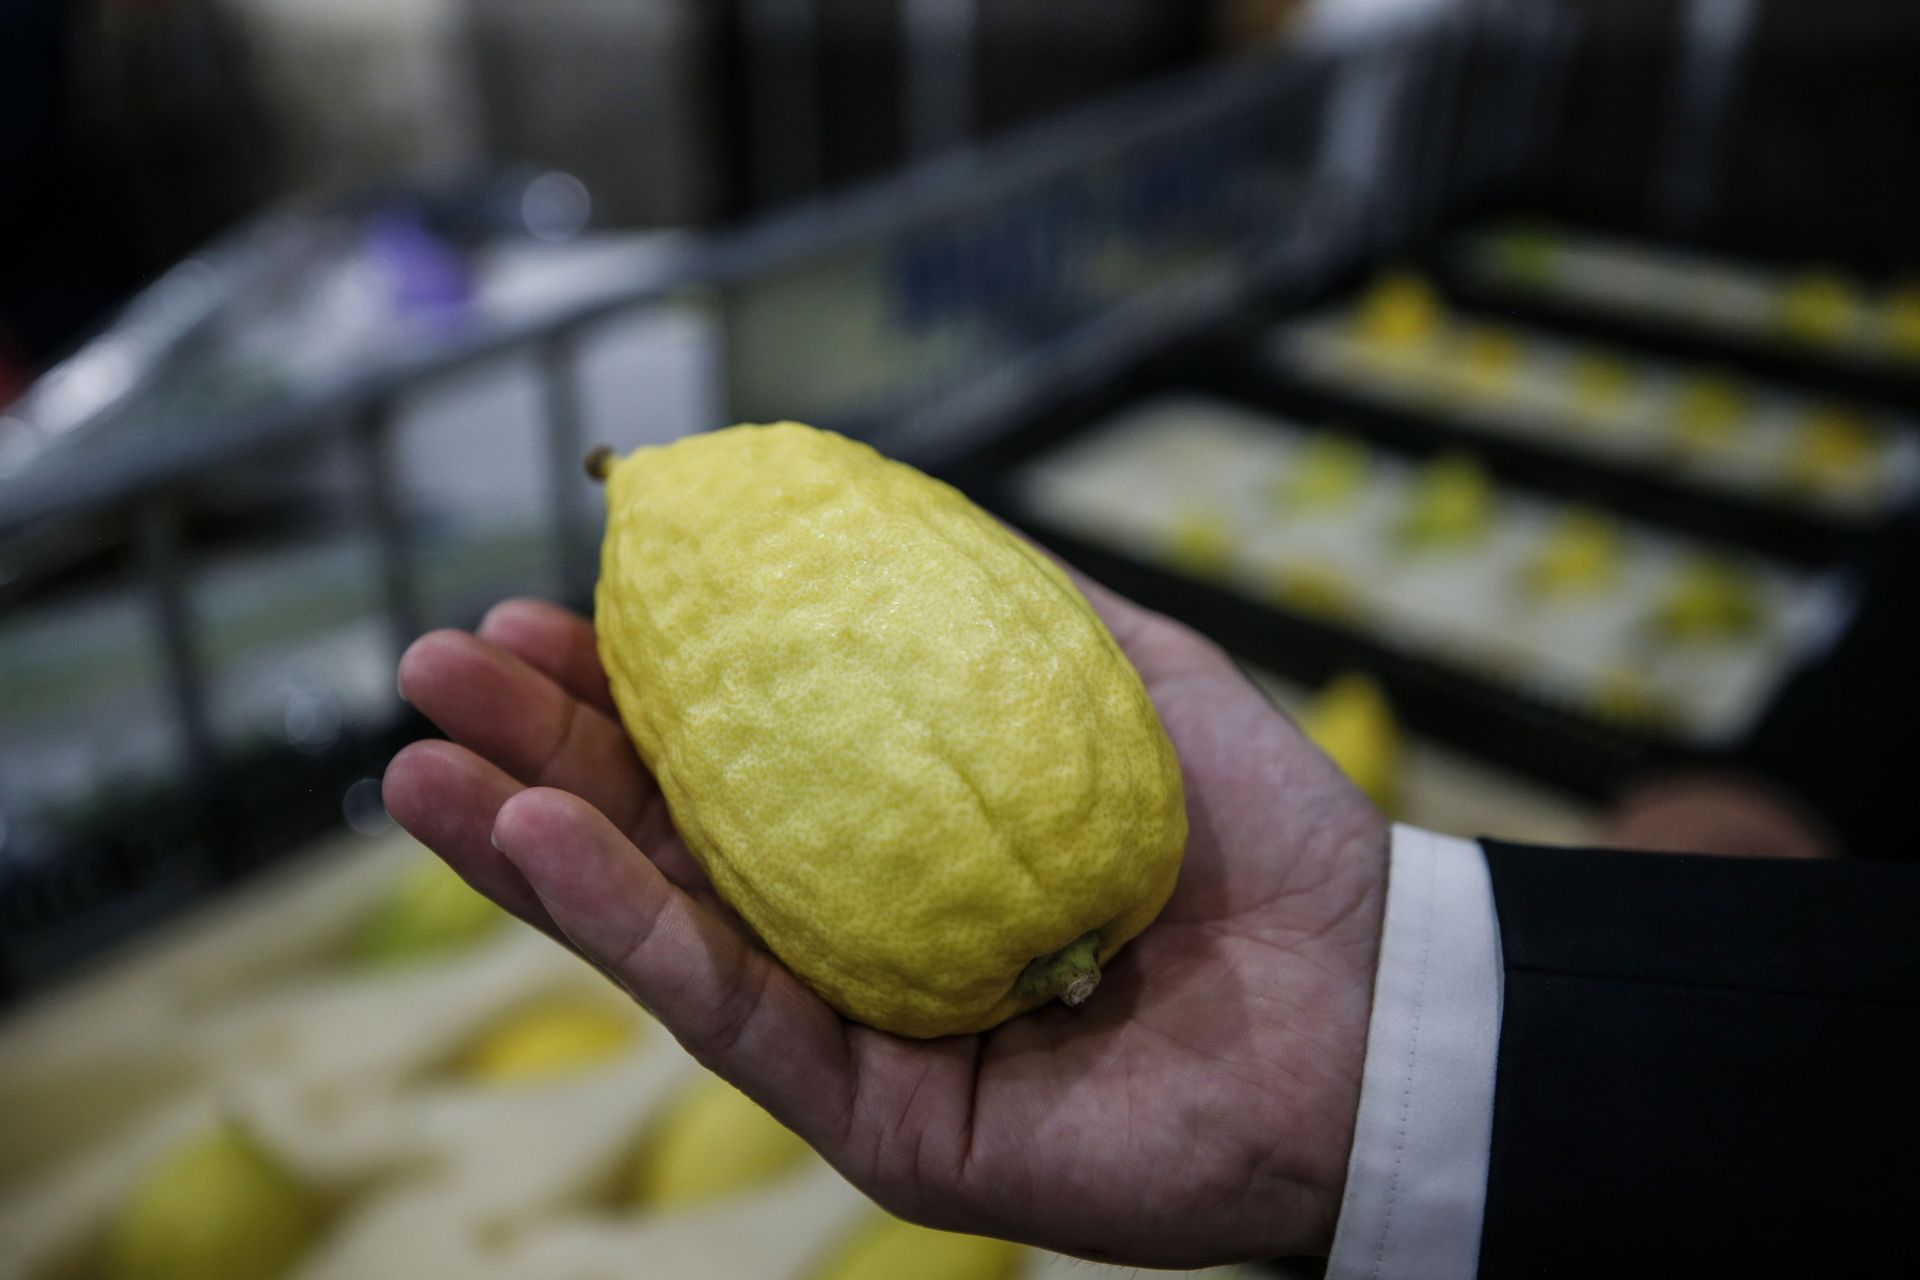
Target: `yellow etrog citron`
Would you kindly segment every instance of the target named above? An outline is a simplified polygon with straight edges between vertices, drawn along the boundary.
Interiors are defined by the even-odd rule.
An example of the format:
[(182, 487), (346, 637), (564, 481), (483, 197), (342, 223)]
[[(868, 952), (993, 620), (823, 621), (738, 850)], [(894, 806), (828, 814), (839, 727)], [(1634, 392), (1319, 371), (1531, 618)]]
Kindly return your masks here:
[(1874, 426), (1854, 409), (1826, 405), (1809, 414), (1799, 430), (1786, 463), (1786, 477), (1791, 485), (1816, 491), (1842, 490), (1872, 478), (1884, 444)]
[(597, 452), (591, 467), (607, 481), (608, 523), (595, 606), (600, 651), (623, 722), (661, 787), (679, 830), (717, 889), (787, 966), (848, 1017), (916, 1038), (979, 1031), (1055, 997), (1085, 1000), (1103, 964), (1153, 919), (1172, 892), (1187, 831), (1178, 762), (1139, 677), (1084, 597), (1056, 566), (950, 487), (836, 434), (784, 423), (730, 428), (615, 459)]
[(1401, 733), (1385, 694), (1375, 682), (1363, 674), (1349, 672), (1338, 677), (1325, 686), (1298, 718), (1302, 729), (1378, 807), (1390, 814), (1396, 810), (1402, 771), (1403, 747)]
[(1781, 325), (1788, 335), (1805, 342), (1822, 345), (1838, 345), (1850, 337), (1862, 313), (1862, 301), (1858, 287), (1849, 279), (1833, 272), (1819, 271), (1798, 276), (1782, 290), (1779, 300), (1779, 317)]
[(1894, 357), (1920, 361), (1920, 280), (1900, 285), (1887, 295), (1884, 301), (1884, 330), (1885, 340)]
[(1616, 665), (1601, 670), (1589, 691), (1587, 701), (1588, 708), (1604, 721), (1632, 727), (1649, 728), (1672, 728), (1675, 723), (1674, 707), (1671, 701), (1647, 675), (1644, 670), (1632, 666)]
[(1465, 329), (1459, 336), (1457, 350), (1463, 380), (1469, 388), (1485, 392), (1499, 389), (1511, 383), (1524, 366), (1527, 356), (1526, 345), (1520, 336), (1511, 330), (1500, 326), (1477, 325)]
[(1594, 351), (1579, 356), (1572, 362), (1569, 374), (1575, 408), (1588, 415), (1604, 417), (1619, 408), (1632, 392), (1636, 381), (1636, 374), (1631, 364), (1610, 352)]
[(507, 913), (472, 888), (440, 858), (423, 854), (361, 924), (350, 947), (353, 958), (361, 963), (384, 966), (403, 963), (469, 945), (508, 921)]
[(1726, 450), (1750, 424), (1752, 416), (1750, 397), (1740, 383), (1730, 376), (1715, 374), (1692, 378), (1678, 389), (1673, 402), (1673, 424), (1675, 442), (1682, 452), (1695, 455), (1710, 454)]
[(1361, 607), (1361, 594), (1350, 576), (1339, 568), (1310, 560), (1298, 560), (1275, 565), (1269, 576), (1272, 597), (1284, 607), (1307, 616), (1335, 621), (1350, 621), (1358, 615)]
[(575, 998), (549, 999), (505, 1017), (484, 1032), (460, 1057), (455, 1073), (471, 1082), (494, 1087), (552, 1080), (600, 1067), (633, 1051), (640, 1032), (638, 1017), (629, 1009), (617, 1008), (608, 1001)]
[(1340, 507), (1355, 499), (1366, 485), (1371, 461), (1368, 446), (1360, 439), (1332, 431), (1320, 431), (1309, 437), (1296, 452), (1289, 467), (1274, 486), (1273, 495), (1283, 509), (1300, 511)]
[(1025, 1251), (1021, 1246), (994, 1238), (939, 1231), (910, 1224), (886, 1215), (876, 1215), (874, 1220), (857, 1230), (809, 1280), (956, 1280), (1010, 1280), (1019, 1273)]
[(1491, 524), (1494, 507), (1494, 483), (1485, 469), (1473, 457), (1446, 453), (1425, 464), (1409, 483), (1405, 509), (1395, 530), (1400, 541), (1410, 548), (1429, 548), (1464, 545), (1482, 538)]
[(1571, 596), (1600, 594), (1614, 586), (1620, 577), (1628, 551), (1617, 521), (1601, 511), (1577, 507), (1563, 515), (1547, 533), (1523, 570), (1523, 580), (1527, 589), (1540, 596)]
[(626, 1199), (637, 1209), (661, 1209), (704, 1201), (763, 1185), (796, 1169), (813, 1155), (810, 1146), (725, 1080), (711, 1075), (681, 1098), (648, 1137), (632, 1168)]
[(1170, 563), (1189, 575), (1202, 578), (1216, 578), (1226, 576), (1232, 567), (1236, 538), (1231, 525), (1211, 513), (1193, 512), (1177, 518), (1172, 524), (1166, 537), (1165, 556)]
[(1551, 227), (1540, 224), (1519, 224), (1503, 230), (1489, 239), (1485, 250), (1499, 273), (1516, 282), (1535, 287), (1549, 285), (1558, 273), (1562, 247), (1561, 238)]
[(1654, 622), (1657, 634), (1670, 641), (1697, 642), (1734, 639), (1753, 634), (1765, 621), (1763, 602), (1753, 576), (1738, 566), (1713, 557), (1696, 557), (1680, 565), (1656, 609)]
[(1359, 304), (1355, 317), (1355, 325), (1361, 338), (1383, 347), (1402, 348), (1431, 341), (1444, 327), (1447, 321), (1445, 306), (1427, 278), (1415, 272), (1396, 270), (1379, 276)]
[(107, 1280), (269, 1280), (285, 1274), (313, 1240), (324, 1222), (320, 1199), (238, 1125), (223, 1123), (212, 1127), (165, 1154), (143, 1174), (107, 1224), (99, 1272)]

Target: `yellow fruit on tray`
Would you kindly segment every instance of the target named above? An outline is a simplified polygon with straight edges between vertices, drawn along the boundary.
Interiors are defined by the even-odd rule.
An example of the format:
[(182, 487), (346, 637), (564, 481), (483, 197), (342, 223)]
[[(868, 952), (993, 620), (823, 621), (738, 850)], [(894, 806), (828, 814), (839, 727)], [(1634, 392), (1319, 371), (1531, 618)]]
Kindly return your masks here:
[(105, 1280), (270, 1280), (285, 1274), (316, 1237), (324, 1218), (321, 1200), (240, 1127), (222, 1123), (182, 1143), (147, 1169), (108, 1221), (99, 1271)]
[(1274, 487), (1274, 498), (1284, 507), (1291, 510), (1323, 509), (1342, 505), (1358, 494), (1366, 483), (1369, 465), (1369, 450), (1364, 442), (1354, 437), (1330, 431), (1316, 432), (1302, 444)]
[(1405, 544), (1419, 549), (1464, 544), (1477, 540), (1489, 528), (1493, 506), (1493, 483), (1484, 468), (1471, 458), (1461, 455), (1443, 455), (1424, 466), (1411, 485), (1407, 506), (1398, 527), (1398, 538)]
[(1685, 452), (1706, 453), (1722, 450), (1733, 441), (1753, 412), (1748, 397), (1740, 382), (1730, 377), (1713, 375), (1693, 378), (1681, 387), (1673, 402), (1673, 424), (1677, 443)]
[(1660, 633), (1675, 641), (1702, 641), (1735, 638), (1753, 633), (1763, 620), (1759, 593), (1750, 575), (1735, 566), (1714, 558), (1698, 558), (1685, 563), (1675, 574), (1656, 611), (1655, 626)]
[(1573, 362), (1569, 375), (1575, 407), (1588, 415), (1604, 415), (1619, 408), (1632, 390), (1635, 376), (1631, 365), (1617, 357), (1602, 353), (1589, 353), (1578, 358)]
[(1894, 356), (1920, 362), (1920, 282), (1912, 282), (1901, 286), (1889, 293), (1884, 302), (1885, 339)]
[(352, 953), (357, 960), (375, 965), (404, 962), (473, 943), (505, 923), (508, 918), (502, 910), (465, 883), (452, 869), (436, 857), (423, 855), (361, 926), (353, 942)]
[(1310, 562), (1289, 562), (1271, 569), (1269, 579), (1273, 598), (1281, 605), (1303, 615), (1335, 621), (1352, 620), (1360, 611), (1360, 594), (1349, 577), (1334, 566)]
[(610, 1001), (572, 997), (552, 998), (507, 1016), (489, 1029), (461, 1055), (454, 1073), (475, 1083), (502, 1086), (547, 1080), (571, 1075), (603, 1065), (632, 1051), (640, 1030), (637, 1014)]
[(1784, 288), (1779, 301), (1780, 325), (1788, 335), (1798, 340), (1818, 345), (1838, 345), (1853, 335), (1862, 313), (1862, 303), (1858, 288), (1844, 277), (1832, 273), (1816, 272), (1797, 277)]
[(1411, 272), (1397, 271), (1382, 275), (1375, 281), (1361, 301), (1356, 318), (1357, 331), (1362, 338), (1375, 344), (1388, 347), (1404, 347), (1429, 341), (1438, 333), (1445, 320), (1445, 310), (1433, 287), (1423, 276)]
[(1586, 701), (1589, 710), (1601, 720), (1632, 729), (1647, 730), (1669, 730), (1675, 724), (1675, 708), (1643, 671), (1628, 666), (1611, 666), (1600, 672), (1589, 690)]
[(1139, 677), (1082, 594), (1057, 566), (950, 487), (836, 434), (790, 423), (732, 428), (592, 464), (608, 481), (608, 524), (596, 601), (600, 651), (622, 719), (661, 787), (680, 832), (718, 890), (787, 966), (848, 1017), (900, 1034), (925, 1037), (981, 1030), (1055, 998), (1078, 1004), (1091, 994), (1101, 965), (1151, 922), (1172, 892), (1188, 830), (1178, 762)]
[(1876, 430), (1857, 412), (1831, 406), (1810, 413), (1796, 439), (1795, 446), (1787, 462), (1787, 478), (1794, 485), (1818, 491), (1854, 485), (1870, 475), (1882, 443)]
[(1489, 240), (1488, 248), (1499, 271), (1510, 280), (1535, 287), (1551, 283), (1558, 271), (1561, 239), (1550, 227), (1542, 224), (1521, 224), (1505, 229)]
[(1189, 513), (1175, 520), (1167, 536), (1165, 554), (1167, 561), (1192, 577), (1217, 578), (1225, 575), (1231, 566), (1235, 543), (1233, 531), (1225, 521), (1211, 514)]
[(1576, 510), (1564, 516), (1550, 532), (1525, 568), (1527, 588), (1540, 595), (1574, 595), (1598, 593), (1613, 585), (1619, 578), (1626, 551), (1616, 520), (1598, 511)]
[(856, 1232), (807, 1280), (1012, 1280), (1019, 1272), (1025, 1251), (1019, 1246), (999, 1239), (931, 1230), (882, 1215)]
[(1386, 697), (1377, 684), (1364, 675), (1349, 673), (1332, 680), (1300, 715), (1300, 726), (1310, 739), (1338, 765), (1346, 775), (1384, 811), (1392, 813), (1397, 805), (1403, 750), (1400, 730)]
[(792, 1172), (812, 1158), (812, 1150), (804, 1141), (726, 1081), (710, 1075), (675, 1104), (646, 1139), (633, 1166), (625, 1197), (634, 1208), (663, 1209), (704, 1201), (755, 1188)]
[(1476, 326), (1461, 336), (1457, 352), (1461, 372), (1469, 389), (1483, 393), (1499, 390), (1513, 381), (1525, 362), (1526, 348), (1521, 339), (1510, 330), (1491, 326)]

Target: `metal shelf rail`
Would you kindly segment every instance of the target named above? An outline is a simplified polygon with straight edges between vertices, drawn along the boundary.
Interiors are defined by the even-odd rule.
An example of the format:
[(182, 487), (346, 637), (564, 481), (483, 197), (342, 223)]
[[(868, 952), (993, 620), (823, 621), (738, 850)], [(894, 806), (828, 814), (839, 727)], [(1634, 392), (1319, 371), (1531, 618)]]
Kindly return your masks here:
[[(138, 448), (89, 446), (93, 422), (70, 424), (59, 445), (0, 481), (0, 559), (23, 556), (45, 531), (109, 515), (131, 521), (153, 646), (163, 657), (178, 745), (191, 764), (191, 784), (165, 801), (174, 833), (213, 824), (242, 777), (216, 741), (207, 712), (205, 643), (190, 603), (196, 567), (181, 536), (181, 495), (211, 468), (332, 437), (349, 440), (363, 517), (378, 554), (379, 592), (395, 654), (424, 624), (410, 518), (393, 466), (396, 407), (415, 389), (497, 361), (535, 356), (543, 392), (546, 525), (566, 596), (588, 601), (595, 573), (595, 500), (579, 474), (586, 449), (578, 368), (582, 345), (606, 325), (695, 298), (719, 319), (727, 418), (809, 417), (931, 466), (966, 452), (1027, 403), (1109, 378), (1153, 352), (1222, 324), (1253, 300), (1304, 296), (1347, 265), (1407, 249), (1441, 224), (1512, 186), (1536, 157), (1549, 129), (1542, 105), (1574, 33), (1562, 8), (1519, 0), (1491, 0), (1443, 10), (1364, 40), (1311, 45), (1154, 85), (979, 150), (949, 150), (875, 186), (698, 240), (556, 312), (417, 350), (232, 415), (144, 431)], [(0, 998), (76, 958), (65, 937), (100, 919), (99, 940), (134, 927), (113, 906), (146, 886), (153, 845), (99, 834), (26, 864), (0, 854)], [(188, 876), (194, 885), (214, 884), (312, 832), (285, 832), (269, 813), (210, 842), (254, 850)], [(139, 383), (95, 419), (140, 417)], [(824, 321), (813, 302), (826, 290), (851, 301)], [(832, 360), (838, 349), (869, 353), (865, 364)]]

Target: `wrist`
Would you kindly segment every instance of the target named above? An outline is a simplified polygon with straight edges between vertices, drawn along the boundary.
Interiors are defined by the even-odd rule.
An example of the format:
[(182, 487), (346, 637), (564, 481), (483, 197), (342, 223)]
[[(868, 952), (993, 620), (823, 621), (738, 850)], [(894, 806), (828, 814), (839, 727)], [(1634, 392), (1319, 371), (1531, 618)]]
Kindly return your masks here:
[(1323, 933), (1330, 983), (1325, 998), (1328, 1034), (1321, 1049), (1326, 1075), (1323, 1100), (1318, 1110), (1321, 1125), (1311, 1142), (1310, 1182), (1318, 1194), (1302, 1245), (1313, 1256), (1325, 1256), (1331, 1249), (1346, 1186), (1360, 1108), (1385, 918), (1392, 828), (1373, 806), (1362, 804), (1328, 855), (1327, 895), (1332, 914)]

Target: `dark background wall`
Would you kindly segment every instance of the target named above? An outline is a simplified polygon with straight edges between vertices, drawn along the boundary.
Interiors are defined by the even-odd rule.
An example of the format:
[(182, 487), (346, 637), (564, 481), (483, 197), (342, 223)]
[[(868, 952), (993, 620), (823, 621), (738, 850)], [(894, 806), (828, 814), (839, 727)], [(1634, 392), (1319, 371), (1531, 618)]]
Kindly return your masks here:
[(1920, 263), (1920, 6), (1901, 0), (1764, 0), (1744, 50), (1715, 147), (1702, 159), (1705, 200), (1678, 219), (1666, 194), (1675, 160), (1674, 131), (1682, 127), (1676, 89), (1685, 4), (1678, 0), (1574, 0), (1584, 33), (1564, 86), (1560, 141), (1527, 198), (1571, 220), (1704, 243), (1758, 256), (1798, 261), (1821, 259), (1879, 274)]

